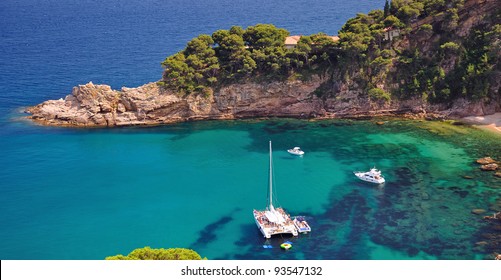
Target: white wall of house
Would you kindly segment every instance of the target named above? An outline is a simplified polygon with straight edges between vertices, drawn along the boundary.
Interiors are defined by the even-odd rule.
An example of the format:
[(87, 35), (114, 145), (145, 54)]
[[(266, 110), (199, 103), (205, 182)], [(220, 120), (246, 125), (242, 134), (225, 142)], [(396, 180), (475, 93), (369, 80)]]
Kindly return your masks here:
[(398, 29), (391, 29), (393, 30), (389, 30), (384, 33), (384, 40), (390, 40), (390, 41), (394, 39), (392, 38), (398, 37), (400, 34), (400, 30)]

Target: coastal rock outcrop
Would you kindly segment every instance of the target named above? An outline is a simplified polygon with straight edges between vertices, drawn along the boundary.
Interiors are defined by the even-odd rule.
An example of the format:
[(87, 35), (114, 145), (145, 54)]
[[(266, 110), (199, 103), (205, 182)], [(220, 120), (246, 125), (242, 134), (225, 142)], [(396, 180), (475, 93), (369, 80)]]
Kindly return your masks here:
[(164, 107), (179, 101), (173, 96), (160, 95), (160, 89), (153, 84), (149, 84), (133, 89), (124, 88), (120, 91), (112, 90), (110, 86), (104, 85), (94, 85), (91, 81), (87, 84), (74, 87), (72, 93), (63, 99), (46, 101), (36, 106), (28, 108), (28, 112), (32, 114), (32, 119), (42, 122), (49, 125), (86, 126), (106, 126), (143, 124), (144, 112), (151, 110), (158, 104), (162, 103)]
[(490, 164), (486, 164), (481, 166), (480, 168), (485, 171), (493, 171), (497, 170), (498, 166), (496, 163), (492, 163)]
[[(124, 88), (116, 91), (107, 85), (96, 85), (91, 82), (74, 87), (71, 94), (62, 99), (46, 101), (38, 105), (29, 108), (25, 111), (32, 114), (29, 118), (46, 125), (63, 126), (79, 126), (92, 127), (142, 125), (154, 125), (195, 120), (252, 118), (267, 117), (322, 118), (348, 117), (352, 118), (372, 116), (405, 115), (421, 118), (441, 118), (458, 113), (450, 109), (445, 110), (439, 105), (430, 105), (420, 100), (393, 101), (386, 103), (372, 101), (358, 88), (339, 88), (335, 85), (328, 85), (328, 80), (315, 75), (310, 81), (295, 81), (233, 84), (222, 87), (209, 96), (198, 94), (182, 95), (159, 86), (155, 83), (149, 83), (136, 88)], [(321, 86), (327, 88), (328, 96), (318, 96), (316, 91)]]
[[(481, 164), (480, 169), (484, 171), (493, 171), (497, 170), (499, 166), (496, 161), (490, 157), (485, 157), (477, 160), (475, 161), (479, 164)], [(497, 173), (494, 175), (497, 176)]]
[(485, 158), (481, 158), (476, 161), (478, 163), (483, 165), (488, 164), (495, 163), (496, 161), (490, 157), (483, 157)]
[(63, 99), (46, 101), (36, 106), (28, 108), (27, 112), (32, 114), (31, 118), (36, 121), (47, 125), (70, 126), (113, 126), (136, 125), (153, 125), (184, 121), (204, 119), (226, 119), (275, 116), (280, 117), (307, 117), (324, 115), (323, 101), (311, 93), (324, 81), (317, 77), (308, 82), (276, 82), (264, 84), (249, 83), (224, 87), (212, 95), (206, 96), (194, 94), (183, 96), (160, 87), (155, 83), (151, 83), (135, 88), (123, 88), (119, 90), (114, 90), (108, 85), (96, 85), (91, 82), (87, 84), (74, 87), (72, 93)]

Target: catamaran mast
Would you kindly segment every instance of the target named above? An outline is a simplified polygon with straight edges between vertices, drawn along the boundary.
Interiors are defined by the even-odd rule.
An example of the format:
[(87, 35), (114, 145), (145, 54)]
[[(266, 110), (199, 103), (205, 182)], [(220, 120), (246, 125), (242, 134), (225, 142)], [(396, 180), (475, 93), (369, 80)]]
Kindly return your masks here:
[(274, 208), (272, 204), (273, 199), (272, 186), (272, 143), (273, 142), (269, 141), (269, 210), (273, 212)]

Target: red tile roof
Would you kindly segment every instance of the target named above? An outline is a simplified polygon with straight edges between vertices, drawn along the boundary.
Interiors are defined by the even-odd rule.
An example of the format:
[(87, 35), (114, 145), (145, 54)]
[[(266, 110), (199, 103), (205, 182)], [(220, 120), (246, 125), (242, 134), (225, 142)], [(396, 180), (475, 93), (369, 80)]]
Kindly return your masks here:
[(286, 37), (285, 41), (285, 45), (296, 45), (300, 39), (302, 37), (299, 35), (296, 35), (292, 36)]
[[(286, 37), (285, 41), (285, 45), (297, 45), (297, 44), (301, 37), (301, 35), (293, 35), (295, 36), (290, 36)], [(338, 36), (327, 36), (329, 37), (334, 41), (332, 42), (336, 42), (340, 39), (339, 38)]]

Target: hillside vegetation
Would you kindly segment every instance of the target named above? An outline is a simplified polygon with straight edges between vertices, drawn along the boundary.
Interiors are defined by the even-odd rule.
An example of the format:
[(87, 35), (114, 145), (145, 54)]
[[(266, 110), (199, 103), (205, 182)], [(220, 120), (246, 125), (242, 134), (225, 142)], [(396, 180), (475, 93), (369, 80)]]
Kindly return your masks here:
[[(394, 0), (386, 3), (383, 10), (374, 10), (366, 14), (359, 14), (346, 22), (339, 32), (339, 40), (335, 41), (325, 34), (320, 33), (302, 37), (294, 48), (285, 48), (284, 39), (290, 35), (288, 31), (270, 24), (258, 24), (244, 29), (236, 25), (227, 30), (219, 30), (210, 35), (200, 35), (189, 42), (184, 50), (166, 58), (162, 63), (164, 71), (160, 85), (183, 94), (202, 94), (209, 96), (218, 88), (224, 85), (249, 81), (307, 80), (314, 75), (328, 77), (327, 86), (318, 88), (316, 95), (328, 98), (337, 95), (332, 84), (356, 84), (369, 99), (379, 102), (417, 98), (433, 103), (444, 103), (460, 98), (475, 100), (499, 100), (501, 22), (499, 8), (495, 0), (455, 0), (451, 1), (437, 0)], [(385, 38), (385, 32), (396, 29), (400, 34), (391, 40)], [(478, 5), (491, 6), (487, 13), (473, 13)]]

